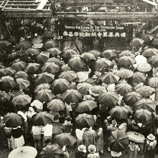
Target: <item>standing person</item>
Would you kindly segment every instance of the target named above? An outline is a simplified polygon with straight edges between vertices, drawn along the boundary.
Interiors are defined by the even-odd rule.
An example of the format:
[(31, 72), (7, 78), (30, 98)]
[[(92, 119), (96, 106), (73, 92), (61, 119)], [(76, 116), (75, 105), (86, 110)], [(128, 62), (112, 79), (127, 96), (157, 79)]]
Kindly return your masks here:
[(21, 147), (25, 144), (25, 140), (24, 140), (22, 128), (20, 126), (16, 126), (18, 127), (12, 128), (12, 135), (14, 139), (13, 139), (15, 147), (16, 148)]
[(97, 138), (96, 143), (97, 151), (101, 153), (99, 154), (103, 154), (104, 152), (104, 141), (103, 128), (100, 127), (97, 131)]
[(50, 124), (46, 124), (43, 128), (42, 131), (43, 129), (43, 147), (45, 147), (49, 141), (52, 141), (53, 127), (54, 126)]
[(138, 151), (140, 151), (140, 149), (138, 145), (136, 143), (131, 141), (129, 145), (128, 146), (128, 150), (129, 148), (128, 153), (128, 158), (137, 158)]
[(155, 140), (155, 136), (153, 134), (149, 134), (147, 137), (146, 143), (145, 146), (145, 153), (144, 158), (155, 158), (155, 152), (157, 141)]
[(94, 144), (93, 146), (92, 144), (88, 146), (88, 150), (89, 154), (88, 153), (87, 158), (100, 158), (100, 157), (99, 153), (96, 152), (96, 148)]
[(32, 126), (32, 132), (34, 144), (34, 147), (38, 150), (42, 147), (41, 143), (42, 139), (42, 135), (40, 134), (42, 134), (42, 130), (43, 126)]
[(84, 131), (83, 136), (83, 144), (87, 146), (85, 147), (87, 147), (92, 144), (95, 144), (96, 142), (96, 135), (97, 137), (95, 130), (91, 129), (93, 128), (91, 126), (90, 128)]
[(75, 158), (87, 158), (86, 150), (86, 146), (82, 144), (83, 145), (78, 146), (78, 150), (75, 154)]

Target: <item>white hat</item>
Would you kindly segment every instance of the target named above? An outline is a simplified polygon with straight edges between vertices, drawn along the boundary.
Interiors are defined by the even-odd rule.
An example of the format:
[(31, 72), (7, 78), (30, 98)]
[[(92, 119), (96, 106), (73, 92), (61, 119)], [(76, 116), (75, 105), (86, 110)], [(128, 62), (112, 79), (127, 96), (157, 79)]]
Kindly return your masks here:
[(34, 100), (31, 104), (31, 106), (35, 106), (37, 109), (41, 109), (42, 111), (43, 107), (43, 103), (38, 100)]
[(149, 134), (147, 137), (147, 139), (152, 141), (155, 140), (155, 136), (153, 134)]
[(86, 146), (85, 145), (81, 145), (79, 146), (78, 147), (78, 151), (82, 152), (86, 152)]
[(95, 153), (96, 152), (96, 148), (94, 144), (93, 146), (92, 144), (88, 146), (88, 151), (91, 153)]

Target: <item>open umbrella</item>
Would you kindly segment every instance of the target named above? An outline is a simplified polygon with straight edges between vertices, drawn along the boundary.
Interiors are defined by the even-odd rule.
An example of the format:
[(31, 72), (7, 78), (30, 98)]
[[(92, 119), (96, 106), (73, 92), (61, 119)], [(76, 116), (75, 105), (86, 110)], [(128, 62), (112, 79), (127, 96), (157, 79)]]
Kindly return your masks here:
[(9, 127), (15, 127), (19, 126), (23, 124), (23, 121), (21, 116), (15, 113), (9, 113), (5, 115), (4, 116), (4, 121), (6, 126)]
[(9, 88), (14, 88), (16, 85), (16, 83), (13, 77), (9, 76), (4, 76), (0, 78), (0, 82), (2, 83), (2, 86), (4, 89)]
[(144, 98), (140, 100), (139, 100), (133, 105), (133, 109), (135, 110), (142, 109), (146, 109), (152, 112), (154, 112), (156, 105), (156, 103), (152, 101), (152, 100), (148, 98), (149, 99)]
[(29, 73), (33, 73), (33, 74), (37, 72), (40, 68), (40, 64), (36, 63), (28, 63), (28, 64), (25, 69), (27, 69), (25, 70)]
[(62, 60), (58, 58), (53, 57), (51, 58), (50, 58), (45, 62), (50, 63), (54, 63), (60, 66), (65, 65), (63, 60)]
[(119, 55), (119, 57), (126, 56), (130, 56), (134, 57), (135, 56), (134, 53), (131, 52), (133, 51), (126, 50), (122, 51)]
[(139, 70), (141, 72), (149, 72), (152, 68), (150, 64), (148, 63), (141, 63), (137, 65), (137, 70)]
[(56, 56), (61, 54), (62, 53), (60, 49), (58, 48), (51, 48), (47, 50), (52, 56)]
[(5, 68), (0, 68), (0, 77), (5, 76), (6, 75), (5, 70)]
[(49, 85), (51, 84), (45, 83), (41, 84), (39, 84), (39, 85), (35, 87), (34, 92), (36, 93), (41, 90), (44, 89), (50, 89), (51, 86)]
[(74, 55), (79, 55), (79, 54), (76, 50), (72, 49), (65, 49), (63, 52), (62, 56), (65, 58), (71, 59), (70, 58)]
[(13, 76), (15, 74), (16, 70), (11, 67), (6, 67), (4, 71), (5, 75)]
[(158, 77), (151, 77), (150, 79), (149, 77), (148, 84), (149, 86), (154, 88), (158, 88)]
[(34, 48), (29, 48), (25, 51), (27, 55), (36, 55), (40, 54), (40, 51), (38, 49)]
[(70, 102), (74, 103), (79, 102), (82, 98), (82, 94), (77, 90), (73, 89), (69, 89), (61, 95), (64, 101), (70, 103)]
[(71, 70), (77, 71), (81, 71), (86, 64), (83, 62), (79, 56), (75, 56), (71, 58), (70, 58), (68, 62), (68, 65), (73, 69)]
[(139, 38), (135, 38), (130, 42), (130, 46), (136, 47), (141, 46), (144, 42), (145, 41)]
[(38, 63), (45, 63), (49, 58), (50, 53), (48, 52), (43, 51), (42, 53), (41, 51), (41, 53), (37, 55), (36, 59)]
[(40, 155), (41, 158), (60, 158), (60, 154), (62, 156), (64, 156), (64, 153), (60, 146), (57, 144), (50, 144), (52, 145), (47, 145), (47, 146), (43, 148), (39, 155)]
[(58, 72), (60, 69), (60, 68), (57, 64), (53, 63), (49, 63), (48, 61), (48, 63), (46, 62), (41, 69), (44, 71), (42, 72), (54, 73)]
[(123, 96), (127, 93), (132, 91), (133, 89), (131, 85), (126, 82), (120, 82), (122, 83), (118, 83), (115, 87), (116, 92), (121, 95)]
[(144, 50), (142, 54), (144, 56), (147, 58), (148, 58), (157, 54), (158, 54), (158, 50), (154, 48), (148, 48)]
[(52, 111), (61, 111), (65, 109), (65, 105), (63, 101), (59, 99), (52, 99), (51, 101), (47, 103), (47, 108), (51, 110)]
[(61, 72), (61, 75), (60, 73), (59, 78), (63, 78), (69, 81), (72, 81), (77, 78), (77, 73), (74, 71), (63, 71), (65, 72)]
[(49, 83), (53, 81), (54, 79), (54, 74), (48, 73), (49, 72), (46, 72), (38, 74), (36, 80), (35, 78), (35, 82), (39, 84), (44, 83)]
[(28, 95), (24, 94), (20, 94), (20, 95), (14, 97), (12, 101), (12, 104), (13, 102), (14, 106), (19, 105), (23, 106), (27, 105), (31, 103), (31, 99), (33, 99)]
[(149, 97), (153, 92), (154, 94), (155, 89), (149, 86), (144, 85), (139, 87), (135, 90), (138, 92), (143, 96), (145, 97)]
[(102, 52), (101, 56), (107, 58), (107, 59), (111, 59), (112, 57), (116, 57), (117, 56), (116, 51), (117, 50), (112, 50), (108, 49), (110, 50), (106, 50)]
[(102, 81), (103, 82), (108, 84), (117, 83), (119, 81), (120, 77), (112, 72), (106, 72), (108, 73), (104, 73), (100, 78)]
[(83, 113), (91, 111), (95, 108), (97, 107), (97, 103), (95, 101), (91, 100), (87, 100), (80, 102), (77, 107), (76, 110), (76, 112)]
[(152, 41), (154, 37), (151, 35), (144, 33), (142, 34), (141, 35), (141, 39), (143, 39), (146, 43), (147, 41), (147, 43)]
[(24, 71), (19, 71), (15, 73), (14, 77), (17, 78), (21, 78), (28, 79), (28, 74)]
[(14, 157), (19, 158), (35, 158), (37, 155), (37, 151), (34, 147), (28, 146), (22, 146), (24, 147), (20, 147), (15, 149), (10, 152), (8, 158), (16, 158)]
[(111, 117), (116, 118), (121, 120), (122, 119), (127, 119), (128, 118), (129, 110), (124, 106), (116, 106), (112, 108), (109, 113), (110, 113)]
[(147, 77), (144, 73), (138, 72), (134, 72), (133, 77), (132, 75), (132, 79), (133, 83), (138, 83), (143, 82), (144, 84), (144, 80), (145, 81)]
[(24, 61), (18, 61), (20, 62), (16, 62), (12, 64), (12, 68), (18, 71), (23, 70), (25, 68), (26, 64)]
[(33, 116), (32, 119), (32, 124), (35, 126), (46, 126), (44, 125), (49, 124), (53, 123), (54, 119), (54, 116), (51, 114), (45, 111), (44, 112), (40, 112)]
[(46, 89), (42, 89), (36, 93), (35, 99), (37, 99), (42, 102), (44, 102), (45, 100), (45, 102), (49, 101), (56, 96), (50, 91), (52, 90)]
[(67, 64), (63, 65), (62, 64), (61, 70), (64, 71), (71, 71), (72, 70), (70, 66)]
[(93, 54), (96, 58), (100, 56), (101, 54), (101, 52), (97, 50), (91, 50), (87, 52)]
[(127, 67), (132, 65), (136, 62), (134, 57), (130, 56), (123, 56), (118, 59), (119, 65)]
[(104, 87), (100, 85), (94, 85), (90, 87), (89, 92), (91, 95), (96, 97), (103, 93), (103, 92), (107, 92), (106, 91), (105, 87)]
[(11, 43), (9, 41), (5, 40), (1, 40), (0, 43), (0, 49), (4, 49), (8, 47), (9, 46), (11, 46)]
[(75, 125), (80, 128), (91, 127), (93, 127), (95, 123), (95, 121), (94, 116), (89, 114), (83, 113), (84, 114), (79, 114), (75, 119)]
[(86, 52), (86, 53), (81, 54), (81, 58), (85, 61), (87, 62), (91, 60), (96, 60), (96, 58), (94, 54)]
[(112, 132), (111, 131), (111, 136), (109, 138), (110, 149), (113, 151), (117, 152), (124, 151), (127, 146), (128, 146), (129, 142), (129, 140), (127, 134), (123, 131), (118, 129), (116, 130)]
[(95, 63), (95, 70), (98, 71), (99, 71), (104, 68), (110, 67), (112, 64), (113, 63), (109, 60), (105, 58), (98, 58)]
[(55, 136), (55, 142), (61, 146), (69, 145), (72, 146), (75, 142), (76, 144), (77, 139), (76, 141), (76, 138), (69, 133), (62, 133)]
[(70, 83), (65, 79), (58, 79), (54, 80), (51, 87), (53, 91), (54, 92), (56, 93), (54, 94), (62, 93), (66, 91), (70, 86)]
[(152, 122), (153, 119), (152, 112), (151, 112), (146, 109), (138, 109), (140, 110), (136, 110), (133, 115), (134, 119), (139, 122), (143, 124), (144, 125), (146, 125)]
[(46, 49), (47, 50), (51, 48), (58, 47), (58, 44), (56, 40), (48, 40), (50, 41), (46, 41), (44, 45), (44, 46)]
[(131, 78), (133, 75), (133, 71), (129, 69), (121, 69), (117, 71), (117, 75), (123, 79)]
[(77, 90), (81, 93), (83, 94), (87, 94), (89, 91), (89, 89), (93, 86), (91, 84), (84, 82), (83, 83), (79, 83), (77, 86)]
[(22, 78), (18, 78), (17, 77), (16, 82), (19, 88), (19, 90), (25, 89), (29, 87), (30, 85), (30, 81), (27, 80)]
[(157, 55), (151, 56), (148, 61), (152, 66), (157, 67), (158, 67), (158, 53)]
[(99, 103), (103, 104), (107, 104), (105, 105), (113, 107), (118, 103), (119, 100), (119, 97), (117, 93), (113, 92), (106, 91), (108, 92), (101, 93), (98, 98), (99, 102)]
[(126, 104), (128, 105), (133, 106), (134, 102), (135, 103), (143, 97), (141, 94), (135, 91), (131, 91), (133, 92), (128, 92), (128, 93), (124, 95), (123, 99)]

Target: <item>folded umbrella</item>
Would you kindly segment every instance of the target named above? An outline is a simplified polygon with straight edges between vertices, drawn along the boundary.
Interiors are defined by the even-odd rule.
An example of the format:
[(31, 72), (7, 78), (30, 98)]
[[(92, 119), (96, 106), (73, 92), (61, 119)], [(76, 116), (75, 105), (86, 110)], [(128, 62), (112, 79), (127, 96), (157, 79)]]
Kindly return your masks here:
[(32, 124), (35, 126), (45, 126), (46, 124), (50, 124), (54, 122), (54, 116), (51, 114), (45, 111), (44, 112), (40, 112), (33, 116), (32, 119)]
[(37, 99), (42, 102), (47, 102), (54, 98), (56, 96), (50, 91), (52, 90), (46, 89), (42, 89), (36, 93), (35, 99)]
[(61, 111), (65, 109), (65, 105), (63, 101), (59, 99), (52, 99), (51, 101), (47, 103), (47, 108), (51, 110), (52, 111)]
[(52, 89), (55, 94), (63, 93), (64, 92), (70, 87), (70, 83), (65, 79), (58, 79), (54, 80), (51, 86)]
[(14, 127), (21, 126), (23, 123), (22, 117), (19, 115), (15, 113), (9, 113), (5, 115), (4, 116), (4, 121), (6, 126), (9, 127)]
[(76, 144), (77, 139), (76, 141), (76, 138), (69, 133), (62, 133), (55, 136), (55, 142), (61, 146), (69, 145), (72, 146), (75, 142)]

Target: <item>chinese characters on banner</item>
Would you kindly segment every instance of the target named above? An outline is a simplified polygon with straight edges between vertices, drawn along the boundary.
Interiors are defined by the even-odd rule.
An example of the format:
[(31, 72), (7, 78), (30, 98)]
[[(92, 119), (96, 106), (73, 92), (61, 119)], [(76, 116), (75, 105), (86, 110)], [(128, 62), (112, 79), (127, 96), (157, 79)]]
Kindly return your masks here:
[(65, 26), (65, 28), (62, 34), (63, 36), (76, 37), (126, 37), (126, 33), (124, 27), (124, 26), (115, 27), (113, 26)]

